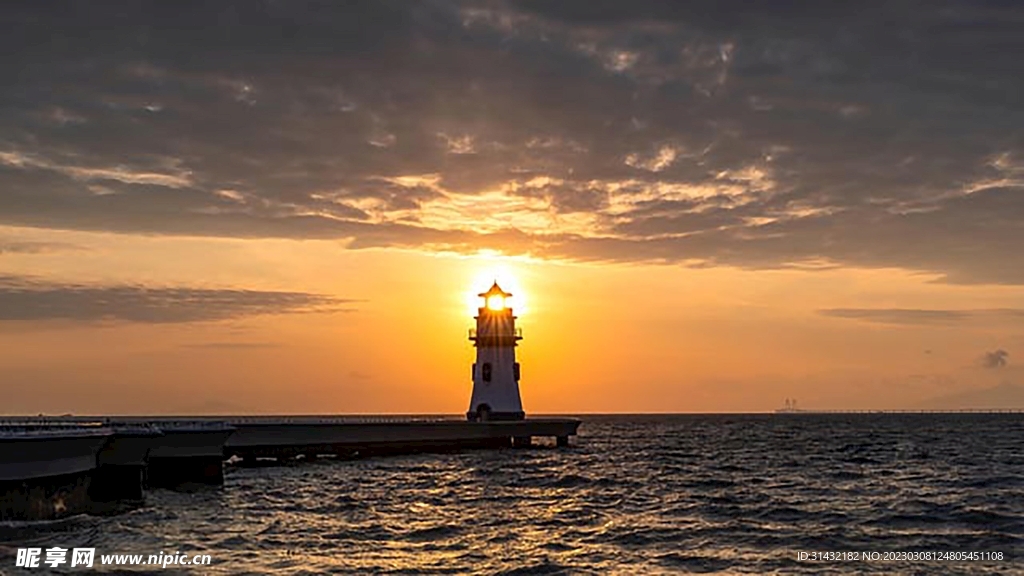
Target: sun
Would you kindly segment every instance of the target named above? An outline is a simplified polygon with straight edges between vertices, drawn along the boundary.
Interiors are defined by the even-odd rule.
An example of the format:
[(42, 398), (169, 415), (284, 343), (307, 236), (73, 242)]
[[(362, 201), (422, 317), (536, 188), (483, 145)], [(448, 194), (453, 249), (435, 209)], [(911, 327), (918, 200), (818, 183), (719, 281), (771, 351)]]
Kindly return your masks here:
[(488, 290), (494, 282), (498, 283), (503, 290), (513, 295), (509, 298), (493, 297), (488, 298), (483, 304), (488, 308), (496, 311), (511, 307), (516, 315), (522, 315), (528, 311), (528, 295), (521, 280), (522, 274), (516, 268), (513, 263), (502, 261), (498, 258), (482, 258), (479, 267), (475, 267), (471, 273), (471, 282), (465, 287), (464, 299), (468, 309), (474, 314), (481, 305), (479, 294)]

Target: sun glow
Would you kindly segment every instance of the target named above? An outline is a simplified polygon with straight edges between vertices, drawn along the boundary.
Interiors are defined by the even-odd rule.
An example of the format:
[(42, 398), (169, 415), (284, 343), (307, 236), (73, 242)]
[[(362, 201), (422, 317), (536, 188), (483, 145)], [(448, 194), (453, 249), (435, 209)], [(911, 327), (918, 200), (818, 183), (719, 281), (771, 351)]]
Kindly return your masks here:
[[(478, 267), (474, 267), (468, 287), (464, 293), (464, 300), (469, 311), (474, 314), (483, 305), (493, 310), (501, 310), (505, 308), (512, 308), (517, 316), (521, 316), (528, 311), (528, 295), (520, 279), (523, 275), (521, 270), (516, 267), (514, 262), (510, 262), (500, 256), (488, 256), (479, 257)], [(503, 290), (512, 294), (510, 298), (492, 297), (482, 304), (479, 294), (488, 290), (494, 282), (498, 283)]]

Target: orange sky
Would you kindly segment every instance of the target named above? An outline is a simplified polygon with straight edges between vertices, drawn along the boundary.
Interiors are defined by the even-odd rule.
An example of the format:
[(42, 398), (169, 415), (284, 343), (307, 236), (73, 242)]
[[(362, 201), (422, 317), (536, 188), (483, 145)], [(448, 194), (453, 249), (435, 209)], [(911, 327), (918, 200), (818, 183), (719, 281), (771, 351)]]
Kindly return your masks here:
[(113, 3), (6, 3), (0, 7), (0, 59), (9, 70), (0, 83), (0, 413), (143, 413), (230, 412), (465, 413), (470, 393), (472, 298), (496, 277), (519, 297), (523, 402), (528, 413), (767, 411), (794, 397), (805, 408), (1024, 407), (1024, 131), (1024, 37), (1011, 25), (1024, 17), (1019, 3), (959, 3), (954, 10), (921, 10), (913, 3), (811, 3), (440, 0), (429, 2), (343, 2), (151, 3), (125, 10)]
[(1013, 288), (953, 286), (897, 270), (765, 271), (670, 266), (551, 262), (493, 255), (467, 256), (389, 249), (349, 250), (341, 242), (172, 238), (6, 228), (6, 236), (76, 248), (2, 257), (7, 272), (56, 283), (236, 288), (321, 294), (351, 301), (325, 311), (256, 314), (206, 321), (152, 323), (111, 319), (59, 319), (10, 321), (0, 324), (0, 366), (6, 385), (6, 413), (221, 413), (225, 412), (352, 413), (460, 413), (468, 400), (473, 349), (466, 338), (477, 294), (496, 277), (513, 293), (525, 338), (520, 347), (523, 402), (530, 413), (738, 411), (771, 410), (793, 396), (805, 406), (823, 408), (912, 407), (937, 396), (992, 386), (1018, 373), (1012, 366), (990, 371), (978, 365), (979, 352), (1021, 341), (1014, 323), (997, 314), (982, 313), (968, 322), (889, 323), (823, 315), (825, 309), (898, 309), (910, 306), (943, 309), (1006, 309), (1019, 294)]

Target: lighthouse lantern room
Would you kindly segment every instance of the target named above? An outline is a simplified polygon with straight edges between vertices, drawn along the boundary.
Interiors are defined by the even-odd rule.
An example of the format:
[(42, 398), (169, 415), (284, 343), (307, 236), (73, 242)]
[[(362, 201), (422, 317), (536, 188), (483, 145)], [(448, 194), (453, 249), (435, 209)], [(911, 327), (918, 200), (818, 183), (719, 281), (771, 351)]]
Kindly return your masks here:
[(518, 341), (522, 339), (521, 330), (515, 327), (515, 317), (507, 301), (512, 294), (503, 291), (495, 281), (489, 290), (478, 295), (484, 299), (476, 317), (476, 328), (470, 330), (469, 338), (476, 348), (476, 361), (472, 366), (473, 389), (467, 418), (471, 421), (502, 420), (521, 420), (525, 417), (519, 391), (520, 367), (514, 354)]

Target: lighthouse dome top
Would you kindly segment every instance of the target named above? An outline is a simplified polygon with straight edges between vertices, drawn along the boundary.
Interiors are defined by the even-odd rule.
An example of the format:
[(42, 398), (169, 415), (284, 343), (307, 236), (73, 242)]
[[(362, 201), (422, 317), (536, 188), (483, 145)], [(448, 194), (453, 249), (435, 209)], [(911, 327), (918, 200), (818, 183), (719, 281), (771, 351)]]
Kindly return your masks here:
[(478, 294), (478, 296), (485, 298), (489, 298), (495, 296), (499, 296), (503, 298), (507, 298), (512, 296), (512, 294), (505, 292), (498, 284), (495, 280), (491, 287), (485, 292)]

